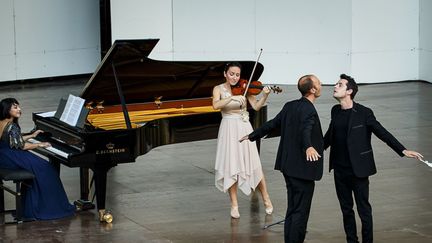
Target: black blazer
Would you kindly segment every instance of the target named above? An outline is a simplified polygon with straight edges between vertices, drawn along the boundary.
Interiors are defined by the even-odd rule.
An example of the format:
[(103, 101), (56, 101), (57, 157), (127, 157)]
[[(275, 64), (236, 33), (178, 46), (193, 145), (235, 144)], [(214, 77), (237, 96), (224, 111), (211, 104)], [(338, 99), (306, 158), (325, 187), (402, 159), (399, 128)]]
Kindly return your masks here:
[[(354, 174), (358, 177), (366, 177), (376, 173), (376, 169), (371, 142), (371, 134), (374, 133), (379, 139), (383, 141), (397, 153), (401, 156), (404, 156), (402, 152), (406, 148), (377, 121), (371, 109), (360, 104), (354, 102), (348, 125), (347, 137), (347, 141), (348, 152)], [(341, 105), (334, 105), (331, 111), (331, 121), (324, 138), (324, 148), (326, 149), (333, 144), (332, 137), (333, 125), (333, 121), (341, 109)], [(333, 169), (333, 158), (335, 157), (331, 149), (330, 154), (329, 172)]]
[[(253, 141), (266, 135), (275, 129), (280, 129), (281, 135), (275, 166), (275, 169), (280, 171), (288, 176), (309, 180), (320, 180), (323, 173), (323, 135), (319, 118), (314, 105), (307, 99), (303, 97), (302, 98), (286, 103), (283, 108), (275, 118), (265, 123), (249, 135), (249, 139)], [(313, 146), (322, 157), (317, 161), (306, 161), (306, 156), (305, 152), (307, 148)]]

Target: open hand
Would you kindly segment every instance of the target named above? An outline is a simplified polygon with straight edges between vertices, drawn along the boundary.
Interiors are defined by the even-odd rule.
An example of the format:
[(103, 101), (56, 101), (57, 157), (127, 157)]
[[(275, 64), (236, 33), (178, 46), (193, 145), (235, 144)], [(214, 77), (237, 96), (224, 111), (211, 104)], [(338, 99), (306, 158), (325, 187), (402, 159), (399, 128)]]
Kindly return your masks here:
[(306, 151), (306, 160), (309, 161), (317, 161), (320, 157), (321, 159), (321, 155), (319, 155), (319, 154), (313, 147), (309, 147)]
[(423, 161), (423, 155), (422, 155), (419, 153), (415, 151), (405, 150), (404, 149), (403, 153), (406, 157), (413, 158), (415, 158), (421, 161)]

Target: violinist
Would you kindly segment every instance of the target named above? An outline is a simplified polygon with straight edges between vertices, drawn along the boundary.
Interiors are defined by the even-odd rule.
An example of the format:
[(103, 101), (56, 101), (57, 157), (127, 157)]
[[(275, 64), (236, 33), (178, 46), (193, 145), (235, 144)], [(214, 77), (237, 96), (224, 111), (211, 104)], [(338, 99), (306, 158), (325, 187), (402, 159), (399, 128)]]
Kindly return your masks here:
[(237, 62), (231, 62), (226, 64), (224, 71), (225, 82), (214, 87), (213, 92), (213, 109), (221, 109), (222, 119), (219, 130), (217, 144), (217, 149), (215, 165), (215, 185), (221, 191), (228, 192), (231, 200), (231, 209), (230, 213), (232, 218), (239, 218), (240, 216), (238, 205), (237, 193), (238, 187), (244, 194), (248, 195), (258, 187), (259, 191), (261, 192), (266, 214), (272, 214), (273, 208), (267, 189), (265, 180), (257, 148), (255, 142), (247, 141), (240, 143), (239, 140), (243, 135), (251, 133), (253, 130), (249, 120), (242, 119), (242, 112), (246, 111), (248, 101), (254, 110), (260, 110), (265, 103), (270, 93), (270, 88), (266, 86), (262, 88), (263, 93), (261, 99), (257, 100), (256, 95), (234, 95), (233, 91), (240, 79), (241, 69), (241, 64)]

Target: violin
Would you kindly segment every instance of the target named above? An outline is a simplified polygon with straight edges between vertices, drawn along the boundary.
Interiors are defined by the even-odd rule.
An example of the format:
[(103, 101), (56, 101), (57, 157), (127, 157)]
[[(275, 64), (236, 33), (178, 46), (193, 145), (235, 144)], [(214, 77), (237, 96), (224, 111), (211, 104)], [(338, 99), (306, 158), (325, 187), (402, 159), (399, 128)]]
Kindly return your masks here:
[[(248, 82), (249, 81), (244, 79), (240, 79), (235, 86), (231, 86), (231, 91), (233, 95), (242, 95), (244, 94), (247, 87)], [(264, 87), (260, 81), (251, 81), (251, 82), (247, 91), (247, 95), (257, 95), (261, 92)], [(279, 87), (274, 85), (269, 87), (274, 93), (279, 93), (283, 90)]]

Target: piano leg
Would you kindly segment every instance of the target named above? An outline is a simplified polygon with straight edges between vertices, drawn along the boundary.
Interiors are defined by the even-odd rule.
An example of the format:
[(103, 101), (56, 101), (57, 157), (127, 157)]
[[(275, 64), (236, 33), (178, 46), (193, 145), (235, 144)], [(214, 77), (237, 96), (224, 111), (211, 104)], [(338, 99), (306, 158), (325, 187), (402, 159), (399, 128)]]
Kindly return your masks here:
[(89, 169), (87, 168), (80, 167), (80, 191), (81, 195), (80, 199), (84, 200), (88, 200), (89, 198), (89, 191), (90, 187), (89, 176)]
[(95, 209), (95, 205), (91, 202), (93, 201), (89, 201), (89, 195), (91, 186), (89, 180), (89, 168), (86, 168), (80, 167), (80, 191), (81, 195), (79, 200), (76, 200), (74, 203), (79, 210), (84, 210)]
[(101, 222), (105, 222), (110, 223), (112, 222), (113, 218), (110, 212), (106, 211), (105, 208), (106, 192), (107, 174), (108, 170), (112, 167), (108, 166), (99, 166), (95, 165), (93, 169), (94, 174), (95, 190), (96, 195), (97, 207), (99, 214), (99, 218)]

